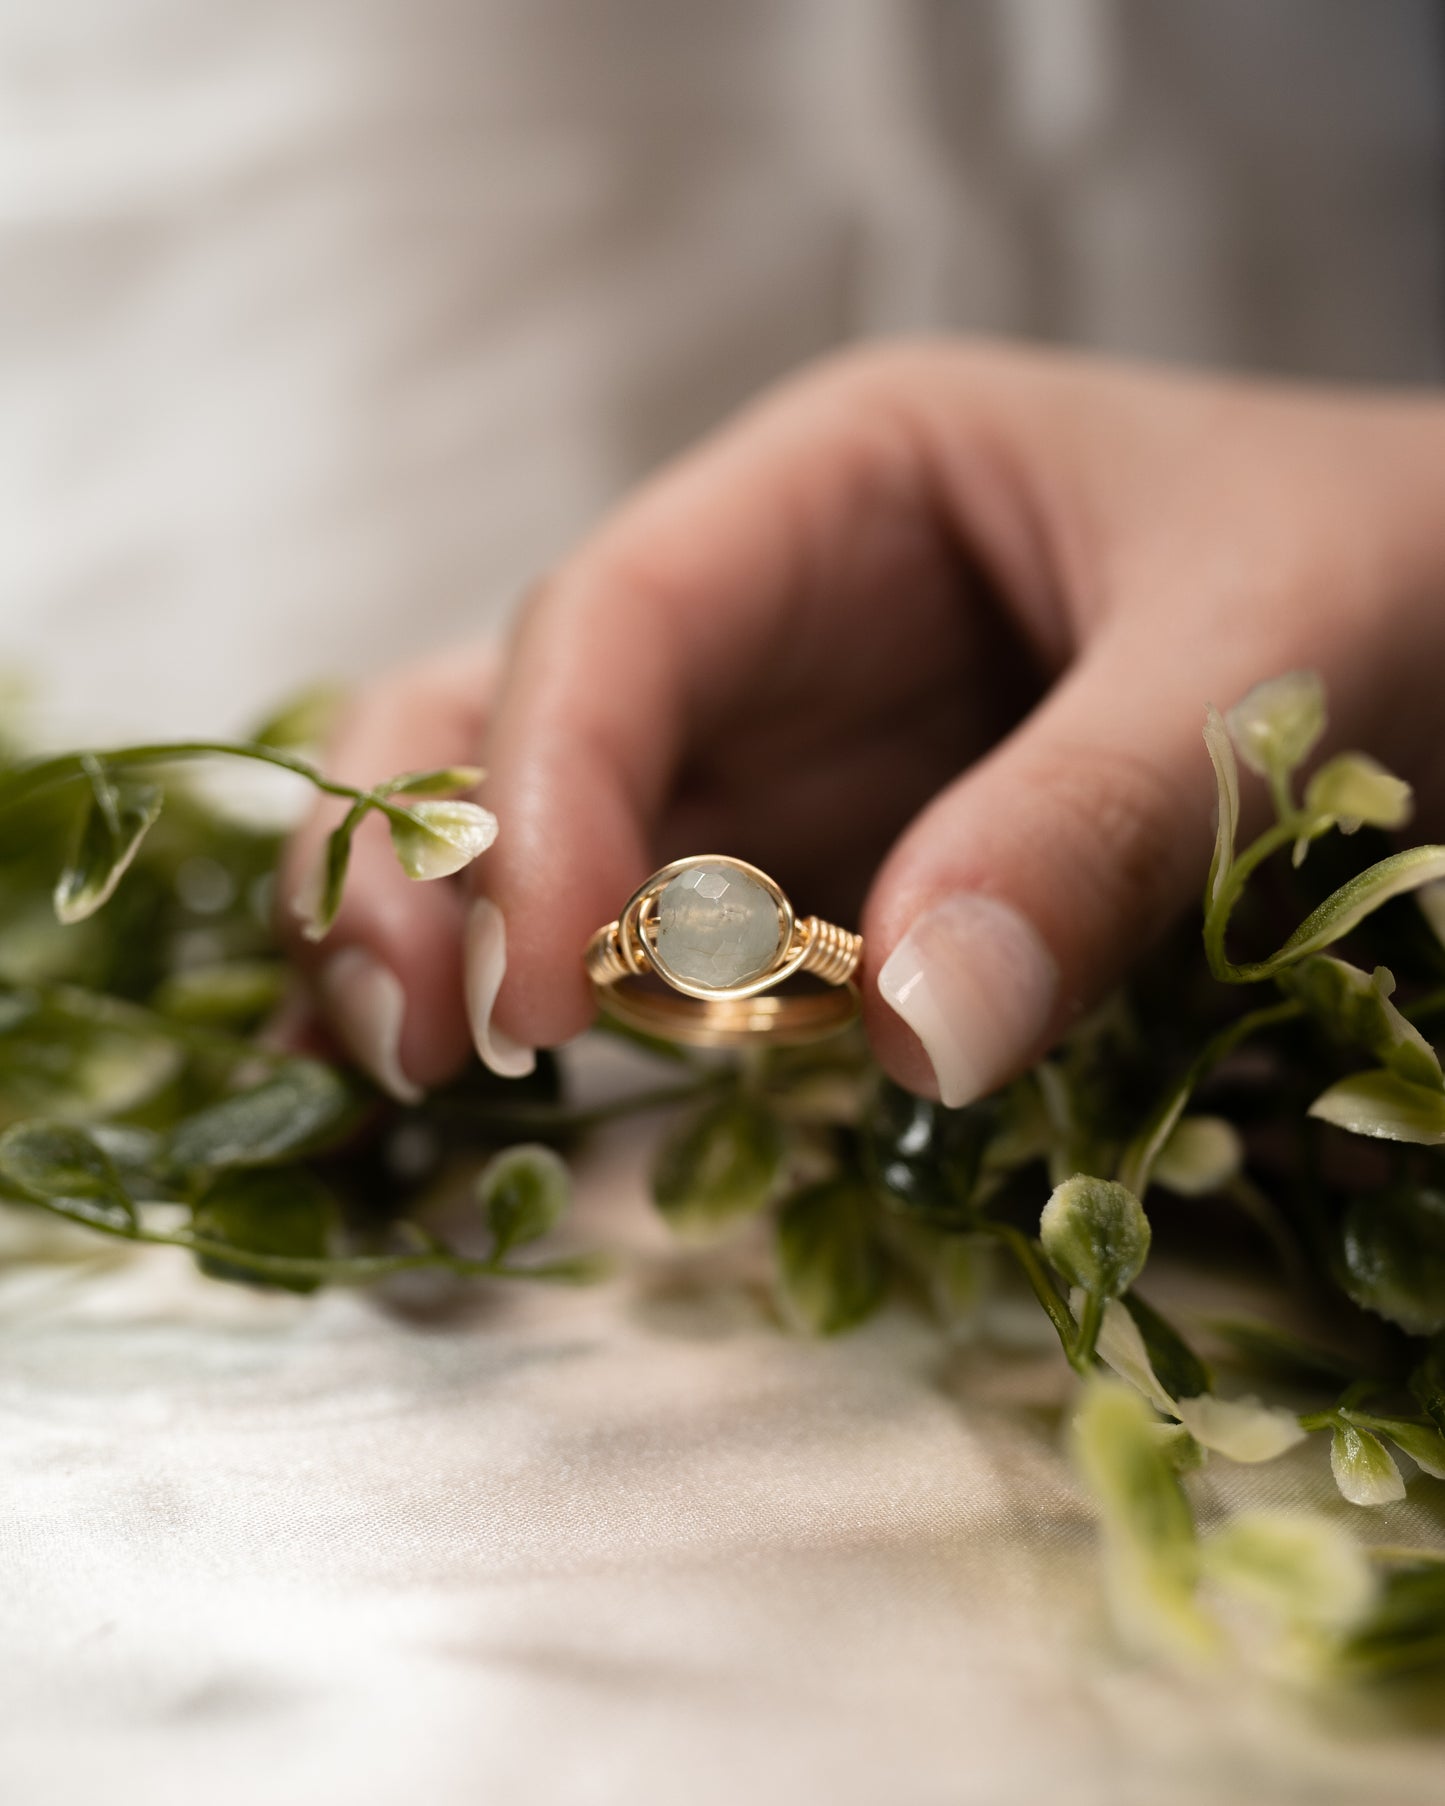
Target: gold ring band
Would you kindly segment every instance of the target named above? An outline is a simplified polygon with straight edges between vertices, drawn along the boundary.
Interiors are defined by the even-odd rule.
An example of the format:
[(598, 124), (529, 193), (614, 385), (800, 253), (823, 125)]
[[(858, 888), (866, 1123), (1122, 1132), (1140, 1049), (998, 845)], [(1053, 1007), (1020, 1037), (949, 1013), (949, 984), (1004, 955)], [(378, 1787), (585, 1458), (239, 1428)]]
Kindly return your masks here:
[[(597, 930), (587, 945), (584, 962), (604, 1012), (622, 1025), (672, 1041), (697, 1046), (740, 1047), (765, 1037), (777, 1044), (801, 1044), (834, 1034), (857, 1018), (861, 1001), (853, 979), (862, 955), (862, 936), (815, 917), (797, 918), (789, 898), (767, 874), (739, 859), (700, 854), (662, 867), (633, 894), (618, 919)], [(767, 994), (798, 973), (811, 975), (828, 989), (782, 996)], [(666, 989), (648, 988), (647, 979), (661, 980)]]

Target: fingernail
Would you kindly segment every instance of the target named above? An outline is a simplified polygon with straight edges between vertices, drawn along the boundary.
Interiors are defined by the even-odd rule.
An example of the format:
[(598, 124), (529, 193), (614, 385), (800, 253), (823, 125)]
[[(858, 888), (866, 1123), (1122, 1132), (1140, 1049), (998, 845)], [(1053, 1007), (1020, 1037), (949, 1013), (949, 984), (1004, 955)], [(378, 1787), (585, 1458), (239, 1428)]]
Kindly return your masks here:
[(1056, 963), (1034, 927), (1011, 905), (979, 893), (961, 893), (947, 897), (916, 920), (884, 964), (878, 980), (881, 995), (919, 1037), (932, 1063), (944, 1105), (956, 1108), (990, 1092), (1012, 1072), (1045, 1032), (1054, 1009), (1059, 979)]
[(405, 1012), (405, 993), (395, 974), (365, 950), (355, 946), (338, 952), (325, 964), (319, 984), (330, 1020), (347, 1051), (387, 1093), (402, 1103), (416, 1103), (423, 1097), (422, 1089), (407, 1077), (400, 1060), (400, 1041)]
[(521, 1078), (535, 1071), (535, 1051), (493, 1026), (491, 1017), (506, 968), (505, 920), (499, 907), (490, 899), (480, 898), (472, 905), (467, 928), (465, 956), (465, 989), (468, 1018), (477, 1052), (484, 1065), (500, 1077)]
[(314, 860), (296, 883), (286, 901), (290, 916), (298, 925), (305, 939), (314, 943), (323, 937), (326, 928), (318, 925), (324, 881), (324, 866), (322, 861)]

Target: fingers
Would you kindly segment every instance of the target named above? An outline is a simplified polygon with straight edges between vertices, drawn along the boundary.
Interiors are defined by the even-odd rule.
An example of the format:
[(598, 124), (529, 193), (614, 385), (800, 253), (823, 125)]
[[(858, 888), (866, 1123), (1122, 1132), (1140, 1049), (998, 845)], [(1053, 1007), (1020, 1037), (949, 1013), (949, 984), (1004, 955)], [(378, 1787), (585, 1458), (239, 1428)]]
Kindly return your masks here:
[(1171, 661), (1168, 647), (1120, 635), (1099, 643), (1020, 729), (934, 801), (903, 837), (877, 879), (865, 916), (867, 1022), (881, 1061), (900, 1082), (957, 1107), (987, 1093), (1025, 1068), (1147, 948), (1201, 882), (1210, 840), (1213, 784), (1200, 739), (1202, 705), (1212, 681), (1226, 703), (1244, 686), (1230, 669), (1209, 677)]
[[(1093, 563), (1074, 567), (1064, 581), (1084, 651), (1044, 702), (985, 758), (940, 794), (903, 836), (880, 871), (865, 914), (867, 1022), (880, 1059), (901, 1082), (961, 1105), (1016, 1075), (1118, 980), (1178, 911), (1196, 901), (1207, 865), (1214, 787), (1199, 735), (1205, 703), (1229, 706), (1257, 681), (1305, 664), (1322, 671), (1331, 700), (1332, 737), (1408, 748), (1413, 715), (1406, 663), (1427, 670), (1442, 633), (1427, 574), (1439, 553), (1438, 457), (1428, 455), (1429, 434), (1404, 411), (1130, 378), (1090, 390), (1051, 424), (1049, 442), (1066, 490), (1088, 502), (1071, 543), (1094, 545)], [(1246, 795), (1246, 814), (1264, 806), (1261, 789)], [(1395, 721), (1378, 723), (1383, 699)]]
[[(534, 1048), (570, 1039), (594, 1015), (582, 949), (652, 868), (679, 854), (724, 851), (774, 871), (804, 909), (840, 913), (891, 843), (865, 912), (867, 1021), (882, 1060), (900, 1080), (959, 1104), (1011, 1077), (1099, 995), (1186, 899), (1204, 869), (1212, 791), (1197, 732), (1203, 701), (1229, 702), (1260, 677), (1308, 661), (1338, 676), (1353, 719), (1382, 668), (1359, 658), (1362, 618), (1394, 580), (1415, 629), (1435, 607), (1436, 521), (1389, 458), (1361, 451), (1361, 411), (1011, 352), (908, 347), (848, 360), (796, 382), (659, 479), (551, 580), (523, 614), (481, 750), (501, 837), (460, 886), (410, 884), (395, 867), (379, 822), (364, 830), (342, 916), (322, 954), (297, 946), (351, 1051), (398, 1095), (447, 1074), (470, 1040), (494, 1071), (528, 1071)], [(487, 660), (437, 665), (363, 702), (336, 750), (342, 774), (370, 782), (394, 769), (471, 760), (490, 682)], [(1430, 520), (1413, 572), (1387, 581), (1403, 533), (1380, 498), (1362, 508), (1364, 487), (1412, 497), (1406, 514)], [(328, 822), (318, 816), (292, 851), (290, 886), (317, 860)], [(1057, 686), (1014, 732), (1024, 707), (1050, 678)], [(1396, 421), (1378, 431), (1422, 462)]]
[[(913, 809), (962, 763), (987, 711), (963, 707), (965, 669), (982, 663), (982, 610), (968, 606), (971, 581), (935, 495), (929, 439), (919, 431), (898, 372), (865, 368), (811, 377), (749, 416), (653, 486), (547, 587), (523, 619), (483, 752), (502, 835), (475, 875), (496, 908), (481, 936), (487, 982), (472, 985), (478, 1046), (498, 1032), (528, 1048), (576, 1035), (595, 1012), (580, 957), (587, 941), (662, 858), (710, 849), (660, 844), (663, 823), (696, 778), (727, 769), (734, 809), (697, 810), (690, 819), (735, 820), (739, 837), (720, 850), (772, 863), (769, 798), (792, 788), (794, 805), (808, 793), (796, 774), (842, 763), (887, 721), (892, 739), (931, 749), (927, 760), (889, 778), (881, 804), (813, 792), (807, 825), (792, 812), (796, 842), (827, 825), (832, 864), (875, 859)], [(906, 724), (937, 721), (947, 726), (908, 737)]]
[[(312, 944), (301, 934), (296, 905), (322, 858), (326, 837), (345, 808), (328, 799), (315, 809), (291, 843), (282, 872), (280, 927), (327, 1022), (350, 1054), (384, 1089), (405, 1102), (452, 1073), (466, 1056), (469, 1038), (461, 988), (465, 900), (459, 888), (445, 881), (417, 882), (406, 877), (395, 858), (383, 820), (372, 815), (356, 834), (348, 878), (337, 920), (323, 942)], [(406, 771), (474, 761), (497, 672), (497, 652), (487, 646), (422, 666), (356, 699), (323, 762), (329, 776), (365, 786)]]

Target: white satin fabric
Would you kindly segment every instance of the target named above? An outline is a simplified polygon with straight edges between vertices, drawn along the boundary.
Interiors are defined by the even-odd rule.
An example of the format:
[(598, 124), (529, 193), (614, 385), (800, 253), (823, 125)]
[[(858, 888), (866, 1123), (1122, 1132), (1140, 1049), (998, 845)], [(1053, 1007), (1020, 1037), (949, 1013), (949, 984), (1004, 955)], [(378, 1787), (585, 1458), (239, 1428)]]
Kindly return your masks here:
[[(13, 1), (0, 11), (0, 651), (40, 679), (50, 737), (231, 728), (308, 677), (353, 676), (487, 623), (647, 467), (796, 361), (853, 336), (897, 329), (1009, 329), (1119, 349), (1341, 376), (1430, 379), (1441, 369), (1441, 87), (1433, 8), (1419, 1), (827, 0), (596, 0)], [(1123, 1662), (1103, 1632), (1086, 1514), (1057, 1448), (1064, 1375), (1028, 1313), (998, 1312), (986, 1341), (953, 1348), (901, 1309), (842, 1343), (813, 1346), (779, 1329), (756, 1246), (700, 1257), (672, 1249), (642, 1199), (643, 1132), (610, 1135), (586, 1162), (578, 1239), (623, 1251), (622, 1274), (594, 1291), (282, 1300), (215, 1287), (164, 1254), (84, 1269), (64, 1247), (0, 1267), (0, 1789), (8, 1806), (122, 1802), (562, 1803), (964, 1806), (1046, 1796), (1060, 1802), (1436, 1800), (1439, 1746), (1225, 1680), (1193, 1688)], [(1307, 1496), (1338, 1513), (1318, 1446), (1264, 1470), (1213, 1470), (1204, 1494), (1277, 1502), (1307, 1472)], [(1382, 1541), (1443, 1540), (1423, 1482), (1370, 1526)]]

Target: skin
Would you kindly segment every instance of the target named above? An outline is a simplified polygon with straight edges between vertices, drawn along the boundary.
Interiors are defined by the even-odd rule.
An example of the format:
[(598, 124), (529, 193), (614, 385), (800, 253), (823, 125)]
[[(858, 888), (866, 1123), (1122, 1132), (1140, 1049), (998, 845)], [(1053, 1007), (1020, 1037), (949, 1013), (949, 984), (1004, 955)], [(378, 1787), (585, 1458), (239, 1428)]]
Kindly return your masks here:
[[(338, 925), (320, 949), (292, 942), (305, 972), (346, 946), (363, 946), (398, 975), (406, 995), (401, 1064), (423, 1086), (441, 1080), (469, 1055), (460, 945), (469, 888), (494, 898), (507, 920), (508, 964), (494, 1020), (528, 1046), (556, 1045), (583, 1030), (595, 1014), (579, 955), (587, 938), (663, 860), (698, 851), (731, 852), (772, 871), (801, 908), (863, 926), (865, 1023), (882, 1065), (916, 1091), (936, 1092), (925, 1051), (877, 991), (876, 972), (919, 913), (952, 890), (980, 890), (1013, 903), (1041, 933), (1061, 972), (1059, 1000), (1044, 1038), (1016, 1050), (1020, 1069), (1112, 984), (1181, 909), (1196, 902), (1210, 852), (1213, 784), (1199, 734), (1206, 701), (1226, 707), (1258, 680), (1307, 664), (1324, 676), (1333, 719), (1324, 749), (1366, 748), (1416, 785), (1420, 838), (1445, 830), (1445, 745), (1437, 691), (1445, 640), (1445, 407), (1432, 399), (1225, 381), (1001, 346), (940, 342), (871, 349), (826, 362), (771, 393), (644, 487), (529, 598), (504, 654), (485, 644), (387, 675), (358, 698), (332, 751), (331, 768), (355, 782), (443, 762), (479, 761), (502, 829), (497, 845), (458, 883), (409, 884), (375, 832), (365, 839)], [(291, 887), (314, 860), (331, 817), (322, 810), (298, 833), (287, 863)], [(1245, 831), (1262, 802), (1247, 785)]]

